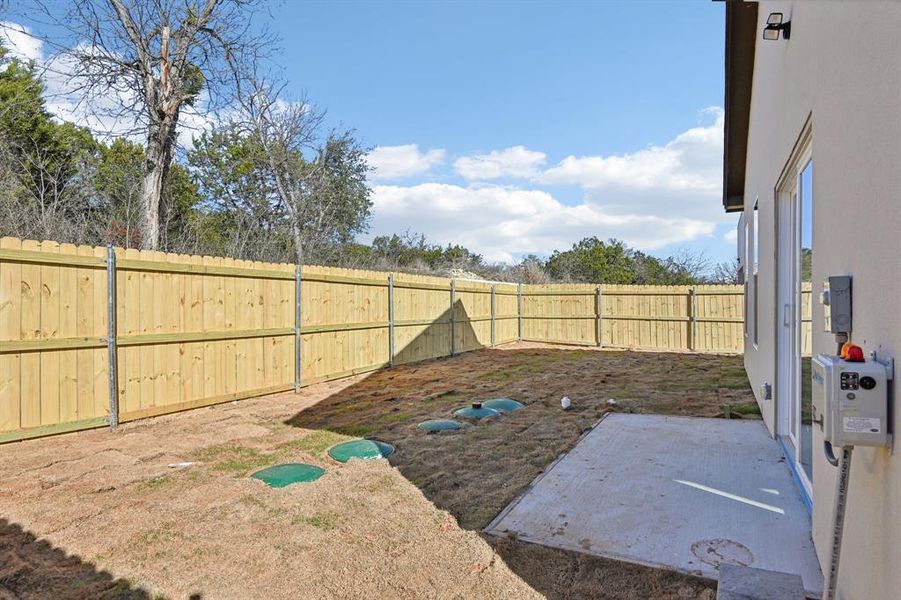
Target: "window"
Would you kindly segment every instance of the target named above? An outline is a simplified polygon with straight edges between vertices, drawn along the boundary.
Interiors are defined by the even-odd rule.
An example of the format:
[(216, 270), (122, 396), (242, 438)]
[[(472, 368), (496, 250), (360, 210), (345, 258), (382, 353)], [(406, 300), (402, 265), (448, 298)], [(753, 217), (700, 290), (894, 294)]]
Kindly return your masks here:
[(753, 274), (752, 279), (753, 321), (753, 342), (756, 347), (759, 342), (759, 329), (758, 325), (759, 321), (758, 284), (759, 262), (759, 218), (758, 202), (756, 199), (753, 210), (752, 229), (751, 233), (752, 241), (752, 251), (750, 268)]

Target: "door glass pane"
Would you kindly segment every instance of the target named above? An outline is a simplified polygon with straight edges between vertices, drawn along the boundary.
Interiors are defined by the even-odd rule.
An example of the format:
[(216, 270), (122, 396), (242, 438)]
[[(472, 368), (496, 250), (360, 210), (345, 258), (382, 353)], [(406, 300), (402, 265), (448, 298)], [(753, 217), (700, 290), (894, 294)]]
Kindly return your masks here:
[(811, 366), (812, 340), (811, 303), (811, 274), (814, 248), (812, 223), (813, 211), (813, 161), (807, 163), (800, 175), (800, 257), (800, 278), (801, 284), (800, 315), (801, 395), (800, 462), (808, 477), (812, 482), (812, 421)]

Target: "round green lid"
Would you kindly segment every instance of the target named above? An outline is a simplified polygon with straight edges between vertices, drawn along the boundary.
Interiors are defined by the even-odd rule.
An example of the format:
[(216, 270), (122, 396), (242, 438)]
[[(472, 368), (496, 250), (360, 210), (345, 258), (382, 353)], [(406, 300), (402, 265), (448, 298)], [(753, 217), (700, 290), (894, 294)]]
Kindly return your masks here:
[(419, 423), (418, 427), (423, 430), (431, 433), (435, 432), (451, 430), (458, 430), (462, 428), (462, 423), (451, 419), (432, 419)]
[(499, 411), (493, 408), (486, 407), (481, 403), (474, 403), (470, 406), (464, 407), (459, 409), (454, 412), (454, 415), (465, 418), (474, 419), (478, 420), (487, 417), (497, 417), (501, 415)]
[(251, 477), (262, 481), (271, 487), (278, 488), (284, 487), (296, 483), (303, 483), (315, 481), (321, 477), (325, 472), (325, 470), (317, 466), (301, 463), (290, 463), (277, 465), (263, 469), (252, 474)]
[(493, 399), (483, 402), (483, 406), (496, 410), (502, 413), (510, 412), (524, 408), (525, 405), (515, 400), (508, 398), (496, 398), (498, 399)]
[(357, 458), (367, 460), (373, 460), (389, 456), (395, 452), (395, 448), (390, 444), (376, 440), (355, 440), (338, 444), (329, 449), (328, 453), (334, 460), (345, 463), (352, 458)]

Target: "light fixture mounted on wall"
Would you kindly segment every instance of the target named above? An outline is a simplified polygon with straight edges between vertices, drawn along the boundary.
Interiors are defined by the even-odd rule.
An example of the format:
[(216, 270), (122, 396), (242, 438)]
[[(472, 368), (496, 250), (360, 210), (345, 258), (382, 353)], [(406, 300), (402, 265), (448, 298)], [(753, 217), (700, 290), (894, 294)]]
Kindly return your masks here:
[(763, 40), (779, 40), (781, 31), (782, 38), (786, 40), (790, 39), (791, 25), (791, 20), (783, 22), (783, 13), (779, 12), (769, 13), (767, 20), (767, 24), (763, 32)]

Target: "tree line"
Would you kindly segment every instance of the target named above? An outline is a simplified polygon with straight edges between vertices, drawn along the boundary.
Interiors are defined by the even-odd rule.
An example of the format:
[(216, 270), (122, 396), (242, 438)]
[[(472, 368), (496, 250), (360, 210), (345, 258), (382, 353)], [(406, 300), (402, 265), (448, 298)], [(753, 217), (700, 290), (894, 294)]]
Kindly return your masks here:
[[(40, 14), (58, 38), (39, 38), (49, 47), (58, 49), (51, 64), (27, 62), (0, 46), (0, 235), (95, 245), (111, 243), (117, 246), (268, 261), (309, 263), (442, 274), (452, 273), (510, 281), (538, 282), (565, 281), (678, 284), (737, 277), (733, 264), (712, 269), (701, 256), (685, 253), (662, 260), (636, 250), (619, 241), (588, 238), (545, 259), (531, 255), (515, 265), (492, 264), (463, 246), (430, 244), (423, 236), (408, 233), (377, 237), (368, 245), (355, 240), (367, 229), (372, 205), (365, 149), (352, 129), (327, 129), (324, 112), (307, 98), (291, 99), (285, 95), (286, 84), (268, 68), (277, 41), (252, 22), (262, 3), (254, 0), (74, 0), (62, 11), (58, 3), (33, 0), (26, 9)], [(47, 107), (44, 77), (48, 72), (66, 79), (67, 89), (89, 113), (91, 127), (59, 120)]]

